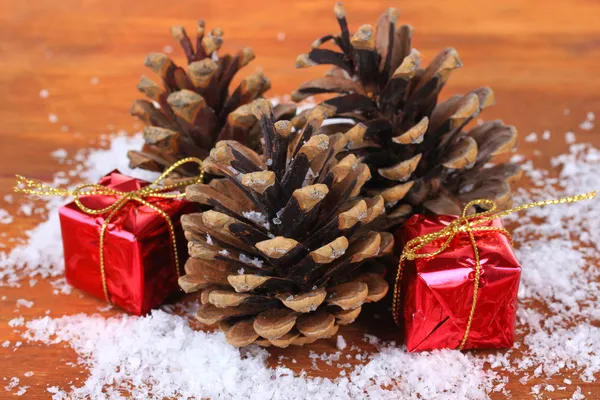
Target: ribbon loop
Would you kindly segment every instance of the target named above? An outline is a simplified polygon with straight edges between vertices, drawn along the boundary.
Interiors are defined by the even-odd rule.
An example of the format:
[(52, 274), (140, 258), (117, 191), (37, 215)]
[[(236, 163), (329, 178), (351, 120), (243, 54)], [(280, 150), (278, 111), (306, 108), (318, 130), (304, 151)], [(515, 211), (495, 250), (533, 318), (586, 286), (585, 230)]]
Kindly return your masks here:
[[(413, 238), (406, 243), (400, 257), (395, 284), (393, 302), (393, 315), (395, 323), (399, 326), (399, 311), (402, 274), (405, 262), (425, 258), (432, 258), (444, 252), (450, 245), (453, 239), (458, 235), (467, 233), (473, 249), (475, 261), (475, 274), (473, 299), (469, 316), (464, 335), (459, 346), (459, 350), (463, 349), (468, 338), (475, 312), (482, 269), (479, 257), (479, 250), (474, 236), (474, 232), (495, 232), (505, 235), (512, 244), (512, 237), (506, 229), (482, 225), (485, 223), (509, 214), (521, 211), (530, 208), (549, 205), (571, 203), (594, 198), (598, 192), (594, 191), (589, 193), (552, 200), (538, 201), (513, 208), (504, 211), (496, 212), (497, 204), (491, 199), (480, 199), (474, 200), (465, 205), (462, 214), (445, 227), (438, 231)], [(442, 239), (446, 240), (433, 251), (426, 253), (419, 253), (423, 248), (430, 245), (434, 245)], [(473, 206), (486, 206), (487, 210), (466, 215)]]
[[(163, 172), (155, 181), (144, 187), (134, 191), (124, 192), (93, 183), (87, 183), (79, 185), (73, 190), (57, 189), (40, 182), (17, 175), (17, 185), (13, 191), (34, 195), (48, 196), (73, 197), (74, 202), (81, 211), (87, 214), (94, 215), (108, 214), (101, 227), (99, 244), (100, 266), (103, 288), (106, 301), (110, 302), (105, 273), (104, 254), (104, 243), (107, 227), (114, 216), (130, 201), (135, 201), (152, 209), (166, 221), (169, 231), (177, 276), (180, 277), (180, 268), (177, 250), (174, 224), (167, 213), (146, 199), (151, 198), (175, 199), (184, 197), (183, 193), (171, 193), (176, 189), (184, 188), (191, 184), (202, 183), (204, 178), (201, 159), (190, 157), (178, 161)], [(164, 184), (165, 180), (179, 167), (189, 163), (197, 164), (200, 170), (200, 176), (178, 181), (171, 184)], [(112, 196), (116, 198), (115, 202), (106, 207), (94, 209), (83, 204), (81, 198), (85, 196)]]

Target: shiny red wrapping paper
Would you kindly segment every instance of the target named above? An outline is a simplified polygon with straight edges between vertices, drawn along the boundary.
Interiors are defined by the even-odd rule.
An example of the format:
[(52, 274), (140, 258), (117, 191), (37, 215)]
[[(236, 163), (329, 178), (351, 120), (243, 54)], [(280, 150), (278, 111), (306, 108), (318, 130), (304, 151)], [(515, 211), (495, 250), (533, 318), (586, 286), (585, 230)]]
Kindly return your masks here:
[[(105, 274), (109, 298), (112, 303), (133, 314), (142, 315), (159, 305), (171, 294), (179, 290), (178, 280), (167, 221), (154, 210), (135, 201), (128, 201), (112, 218), (105, 233), (104, 250)], [(100, 231), (106, 214), (92, 215), (82, 212), (73, 201), (59, 210), (65, 259), (65, 273), (68, 283), (98, 298), (105, 299), (100, 268), (99, 253), (99, 245)], [(187, 257), (187, 243), (180, 225), (180, 216), (196, 210), (195, 204), (182, 200), (151, 198), (146, 200), (168, 213), (175, 227), (180, 266), (183, 266)], [(116, 170), (101, 179), (99, 184), (123, 192), (134, 191), (148, 185), (148, 182), (124, 176)], [(113, 204), (116, 200), (115, 196), (103, 195), (81, 197), (82, 203), (89, 208), (100, 209)]]
[[(406, 262), (403, 272), (402, 291), (405, 340), (409, 352), (447, 348), (457, 349), (462, 341), (468, 321), (473, 301), (476, 263), (472, 244), (467, 233), (458, 234), (452, 241), (448, 249), (435, 257), (418, 259)], [(474, 315), (468, 337), (463, 349), (490, 348), (504, 348), (513, 346), (517, 293), (520, 279), (521, 267), (514, 254), (509, 239), (500, 232), (473, 232), (479, 251), (482, 271)], [(403, 244), (415, 237), (439, 231), (458, 217), (452, 216), (436, 216), (414, 215), (398, 230), (399, 242)], [(438, 249), (445, 239), (440, 239), (424, 248), (418, 253), (428, 253)], [(502, 222), (498, 218), (480, 225), (502, 228)]]

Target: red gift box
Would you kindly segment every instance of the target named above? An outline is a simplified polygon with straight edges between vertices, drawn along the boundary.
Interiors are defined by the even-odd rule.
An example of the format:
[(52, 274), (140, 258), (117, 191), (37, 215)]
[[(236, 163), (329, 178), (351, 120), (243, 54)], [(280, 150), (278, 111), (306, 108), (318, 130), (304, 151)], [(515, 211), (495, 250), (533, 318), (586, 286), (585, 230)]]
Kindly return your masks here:
[[(498, 218), (480, 223), (480, 227), (491, 227), (492, 230), (472, 231), (479, 254), (481, 272), (475, 306), (472, 311), (475, 290), (476, 272), (475, 250), (468, 233), (464, 231), (456, 233), (445, 250), (434, 256), (406, 261), (402, 273), (402, 294), (405, 338), (408, 351), (420, 351), (445, 348), (457, 349), (494, 348), (504, 348), (513, 346), (517, 297), (521, 268), (513, 252), (510, 239), (503, 233), (501, 220)], [(400, 244), (417, 237), (438, 232), (456, 220), (456, 216), (435, 216), (413, 215), (398, 232)], [(419, 249), (420, 254), (431, 253), (439, 249), (449, 237), (441, 237)], [(468, 325), (470, 327), (465, 341), (461, 347)]]
[[(64, 249), (66, 278), (69, 284), (97, 297), (106, 299), (103, 280), (106, 284), (106, 293), (110, 302), (133, 314), (142, 315), (159, 305), (171, 294), (178, 291), (178, 274), (174, 257), (172, 239), (166, 219), (154, 209), (132, 199), (123, 204), (111, 217), (105, 232), (102, 251), (100, 245), (101, 228), (110, 212), (95, 215), (82, 211), (74, 201), (59, 210)], [(179, 265), (183, 265), (187, 257), (186, 241), (179, 222), (181, 215), (196, 211), (196, 204), (184, 200), (154, 197), (144, 197), (145, 201), (165, 212), (175, 226), (175, 239), (179, 260)], [(125, 176), (114, 170), (100, 180), (99, 185), (124, 193), (132, 192), (147, 186), (149, 182)], [(114, 205), (120, 196), (104, 194), (80, 196), (81, 203), (90, 209), (98, 210)], [(101, 272), (100, 251), (104, 255), (104, 278)]]

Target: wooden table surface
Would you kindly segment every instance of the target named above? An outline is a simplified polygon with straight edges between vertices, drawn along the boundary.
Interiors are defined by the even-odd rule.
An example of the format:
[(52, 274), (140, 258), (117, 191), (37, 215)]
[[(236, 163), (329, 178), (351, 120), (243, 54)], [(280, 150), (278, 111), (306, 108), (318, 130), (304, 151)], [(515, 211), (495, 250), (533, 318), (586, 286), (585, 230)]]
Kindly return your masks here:
[[(0, 100), (0, 199), (11, 192), (16, 173), (48, 181), (54, 171), (67, 168), (58, 165), (49, 153), (60, 147), (71, 152), (94, 141), (100, 134), (122, 129), (132, 133), (141, 128), (128, 113), (131, 102), (139, 96), (135, 87), (141, 73), (148, 73), (142, 63), (146, 54), (171, 44), (179, 61), (182, 55), (168, 32), (171, 25), (182, 24), (192, 31), (197, 18), (205, 18), (209, 27), (220, 26), (225, 30), (225, 50), (234, 51), (244, 46), (253, 46), (258, 58), (247, 67), (248, 73), (260, 67), (272, 81), (271, 96), (287, 94), (303, 81), (321, 74), (322, 69), (295, 70), (295, 55), (306, 51), (316, 37), (338, 30), (333, 14), (333, 1), (316, 0), (296, 1), (216, 1), (27, 0), (0, 2)], [(520, 153), (538, 160), (538, 165), (547, 165), (547, 158), (565, 150), (563, 132), (575, 129), (579, 141), (590, 141), (600, 147), (600, 136), (594, 130), (587, 132), (576, 130), (588, 111), (600, 111), (600, 2), (593, 0), (553, 1), (532, 0), (477, 1), (457, 0), (444, 2), (425, 0), (383, 1), (345, 1), (352, 29), (364, 23), (374, 23), (385, 7), (396, 6), (401, 10), (401, 21), (410, 23), (415, 30), (414, 45), (428, 62), (442, 47), (456, 47), (465, 66), (453, 74), (444, 95), (462, 92), (486, 85), (495, 89), (497, 105), (485, 111), (484, 118), (500, 118), (517, 127), (522, 137), (533, 131), (540, 133), (547, 129), (554, 133), (552, 141), (534, 145), (521, 141)], [(67, 361), (76, 361), (76, 354), (68, 348), (25, 343), (19, 350), (0, 348), (0, 386), (4, 386), (3, 377), (21, 376), (21, 384), (30, 386), (26, 398), (49, 398), (46, 386), (59, 385), (66, 388), (69, 381), (86, 373), (65, 365)], [(42, 316), (48, 308), (53, 316), (95, 311), (103, 303), (86, 296), (53, 295), (50, 285), (41, 283), (32, 288), (0, 288), (0, 297), (7, 296), (0, 304), (0, 341), (20, 339), (6, 323), (15, 316), (15, 299), (25, 298), (36, 302), (32, 308), (18, 310), (28, 319)], [(375, 333), (386, 339), (399, 338), (388, 317), (368, 327), (370, 319), (362, 317), (357, 324), (340, 331), (349, 343), (366, 346), (361, 339), (364, 332)], [(22, 237), (22, 232), (36, 225), (40, 220), (17, 215), (13, 224), (1, 226), (9, 235), (0, 240)], [(297, 370), (310, 367), (306, 349), (273, 350), (275, 362), (278, 355), (293, 355), (299, 362), (289, 366)], [(515, 398), (529, 398), (529, 389), (513, 378), (508, 386)], [(333, 351), (335, 344), (330, 340), (309, 346), (316, 351)], [(600, 385), (574, 381), (584, 392), (600, 393)], [(332, 378), (338, 373), (335, 369), (322, 368), (318, 373)], [(4, 204), (0, 206), (15, 214), (18, 205)], [(0, 388), (0, 398), (12, 398), (11, 394)], [(49, 90), (49, 98), (40, 98), (41, 89)], [(58, 123), (50, 123), (48, 114), (56, 114)], [(23, 378), (24, 371), (34, 370), (32, 378)], [(548, 380), (551, 384), (562, 384), (562, 378)], [(557, 398), (564, 397), (566, 392), (554, 392)], [(534, 155), (536, 148), (544, 154)]]

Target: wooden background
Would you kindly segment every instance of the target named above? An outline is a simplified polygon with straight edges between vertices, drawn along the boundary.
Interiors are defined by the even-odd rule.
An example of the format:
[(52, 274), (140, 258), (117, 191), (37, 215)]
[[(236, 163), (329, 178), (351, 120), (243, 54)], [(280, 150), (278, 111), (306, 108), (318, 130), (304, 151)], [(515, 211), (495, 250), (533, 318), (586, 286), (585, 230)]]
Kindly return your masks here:
[[(142, 64), (146, 53), (172, 45), (178, 61), (182, 55), (168, 33), (170, 25), (183, 24), (192, 32), (197, 18), (206, 18), (209, 27), (220, 26), (225, 30), (225, 50), (234, 51), (249, 44), (258, 56), (246, 70), (263, 69), (274, 85), (269, 95), (284, 95), (308, 78), (322, 74), (322, 69), (294, 70), (295, 56), (307, 50), (314, 39), (325, 33), (337, 32), (332, 0), (280, 1), (101, 0), (7, 0), (0, 2), (0, 190), (0, 199), (11, 192), (15, 173), (46, 180), (60, 168), (49, 152), (62, 147), (71, 153), (80, 146), (87, 146), (101, 134), (121, 129), (132, 132), (141, 128), (128, 114), (130, 103), (138, 96), (135, 86), (141, 74), (148, 73)], [(566, 150), (563, 133), (573, 129), (579, 141), (590, 141), (600, 147), (598, 130), (585, 132), (576, 128), (590, 110), (600, 115), (600, 2), (594, 0), (552, 1), (495, 0), (471, 1), (461, 0), (449, 1), (409, 0), (399, 1), (345, 1), (351, 27), (374, 22), (386, 7), (395, 6), (401, 10), (401, 20), (415, 27), (414, 44), (427, 63), (442, 47), (456, 47), (465, 66), (452, 76), (444, 95), (463, 92), (485, 85), (494, 88), (498, 105), (485, 111), (484, 118), (499, 118), (517, 126), (522, 136), (549, 129), (553, 140), (532, 145), (521, 140), (520, 154), (538, 159), (538, 165), (547, 164), (548, 157)], [(72, 350), (58, 346), (47, 347), (26, 343), (16, 351), (0, 347), (0, 398), (13, 398), (2, 388), (13, 375), (21, 378), (21, 385), (31, 386), (25, 398), (48, 398), (47, 386), (81, 382), (86, 372), (64, 365), (77, 358)], [(26, 319), (41, 316), (49, 308), (52, 316), (94, 311), (102, 303), (76, 292), (73, 296), (54, 296), (49, 285), (42, 283), (30, 289), (27, 285), (19, 289), (0, 287), (0, 327), (0, 341), (20, 339), (6, 323), (16, 315), (15, 301), (21, 297), (36, 302), (32, 309), (19, 309)], [(374, 332), (389, 340), (399, 338), (386, 316), (366, 329), (372, 319), (367, 315), (354, 326), (341, 331), (349, 343), (363, 346), (362, 332)], [(39, 220), (17, 215), (13, 224), (0, 226), (8, 234), (0, 237), (0, 241), (21, 237), (23, 230), (33, 227)], [(273, 350), (275, 363), (278, 355), (293, 356), (299, 363), (288, 365), (297, 370), (311, 366), (305, 349)], [(515, 398), (530, 398), (529, 389), (514, 379), (508, 386)], [(310, 347), (316, 351), (335, 351), (334, 342), (323, 341)], [(599, 396), (600, 386), (574, 381), (586, 393), (595, 392)], [(335, 377), (338, 371), (321, 364), (321, 375)], [(16, 213), (17, 205), (1, 204), (0, 207)], [(563, 378), (558, 376), (547, 383), (561, 385)], [(58, 123), (50, 123), (48, 114), (56, 114)], [(38, 95), (43, 88), (49, 91), (48, 99)], [(554, 392), (556, 398), (568, 397), (565, 392)], [(29, 370), (36, 374), (29, 379), (22, 376)], [(536, 148), (544, 154), (533, 154)]]

